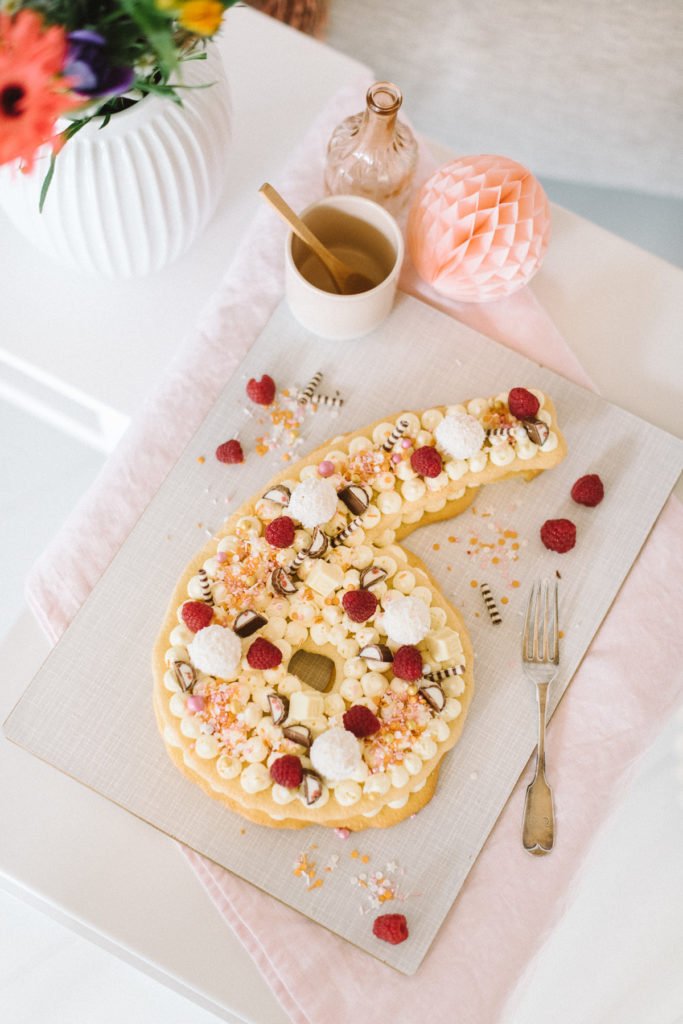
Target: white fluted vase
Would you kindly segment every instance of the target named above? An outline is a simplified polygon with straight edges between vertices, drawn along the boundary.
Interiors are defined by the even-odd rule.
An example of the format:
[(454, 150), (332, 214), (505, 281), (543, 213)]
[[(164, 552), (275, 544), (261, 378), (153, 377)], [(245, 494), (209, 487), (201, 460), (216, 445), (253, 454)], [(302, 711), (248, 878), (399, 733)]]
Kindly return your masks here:
[(184, 253), (194, 242), (214, 212), (223, 191), (230, 138), (231, 111), (229, 91), (220, 55), (210, 46), (207, 59), (183, 62), (182, 84), (207, 87), (181, 90), (182, 107), (165, 97), (149, 95), (131, 107), (113, 116), (104, 129), (99, 118), (90, 122), (66, 144), (56, 160), (55, 172), (42, 213), (38, 212), (40, 190), (50, 155), (40, 157), (32, 174), (21, 174), (13, 166), (0, 167), (0, 204), (14, 225), (38, 247), (64, 265), (111, 278), (127, 278), (155, 272)]

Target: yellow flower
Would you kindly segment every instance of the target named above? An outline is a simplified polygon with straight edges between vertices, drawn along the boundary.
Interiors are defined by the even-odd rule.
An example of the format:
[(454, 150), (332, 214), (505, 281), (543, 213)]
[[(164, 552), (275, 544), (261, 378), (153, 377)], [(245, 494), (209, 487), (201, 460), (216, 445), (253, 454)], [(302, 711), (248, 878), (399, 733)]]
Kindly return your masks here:
[(212, 36), (220, 26), (223, 14), (223, 4), (215, 0), (189, 0), (183, 4), (178, 19), (181, 25), (188, 30), (202, 36)]

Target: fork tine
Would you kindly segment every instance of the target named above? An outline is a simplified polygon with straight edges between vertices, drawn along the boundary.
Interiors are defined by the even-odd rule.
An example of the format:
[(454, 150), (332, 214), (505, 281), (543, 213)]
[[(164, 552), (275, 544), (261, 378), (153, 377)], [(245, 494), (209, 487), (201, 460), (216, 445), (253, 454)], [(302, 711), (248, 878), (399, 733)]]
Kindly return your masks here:
[(533, 637), (532, 660), (536, 663), (539, 659), (539, 617), (542, 593), (541, 590), (541, 582), (537, 581), (534, 586), (534, 612)]
[(522, 643), (522, 657), (524, 661), (529, 661), (531, 656), (529, 647), (530, 635), (529, 629), (532, 619), (532, 613), (534, 605), (535, 582), (531, 589), (529, 596), (525, 618), (524, 625)]
[(542, 651), (542, 660), (546, 663), (549, 659), (549, 615), (550, 593), (550, 584), (548, 579), (544, 579), (542, 584), (543, 602), (543, 628)]
[(554, 589), (554, 606), (553, 629), (553, 654), (552, 659), (555, 664), (559, 664), (559, 610), (558, 587), (558, 583), (556, 579)]

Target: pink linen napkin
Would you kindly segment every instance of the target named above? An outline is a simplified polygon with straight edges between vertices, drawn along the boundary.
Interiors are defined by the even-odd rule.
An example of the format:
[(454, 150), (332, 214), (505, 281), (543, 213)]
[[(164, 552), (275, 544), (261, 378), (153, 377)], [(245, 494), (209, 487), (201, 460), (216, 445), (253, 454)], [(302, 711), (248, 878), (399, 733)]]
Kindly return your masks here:
[[(634, 763), (682, 698), (675, 651), (665, 638), (675, 635), (678, 581), (683, 573), (683, 515), (679, 504), (670, 499), (553, 718), (547, 739), (557, 778), (556, 792), (562, 840), (550, 858), (532, 859), (520, 847), (520, 822), (524, 783), (520, 780), (417, 975), (404, 977), (198, 855), (183, 850), (219, 909), (250, 953), (292, 1020), (299, 1024), (336, 1024), (360, 1017), (368, 1024), (412, 1024), (423, 1017), (428, 1000), (430, 1020), (482, 1024), (496, 1021), (522, 973), (563, 910), (582, 859)], [(33, 570), (28, 581), (27, 600), (49, 636), (56, 641), (82, 603), (270, 315), (282, 295), (282, 229), (267, 209), (258, 214), (212, 304), (97, 480)], [(437, 300), (406, 267), (401, 286), (480, 331), (584, 385), (591, 383), (529, 288), (493, 305), (471, 306)], [(357, 83), (340, 93), (322, 114), (276, 184), (300, 207), (320, 192), (325, 143), (333, 126), (356, 105), (366, 83)], [(189, 384), (201, 398), (181, 422), (172, 414)], [(648, 671), (633, 672), (633, 650)]]

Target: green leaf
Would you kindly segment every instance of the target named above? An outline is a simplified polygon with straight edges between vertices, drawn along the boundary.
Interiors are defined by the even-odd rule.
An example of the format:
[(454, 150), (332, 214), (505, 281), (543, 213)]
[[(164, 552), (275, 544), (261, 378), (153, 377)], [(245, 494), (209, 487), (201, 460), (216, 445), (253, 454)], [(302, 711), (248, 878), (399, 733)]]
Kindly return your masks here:
[(136, 80), (135, 86), (142, 94), (151, 93), (164, 97), (182, 106), (182, 101), (175, 91), (177, 87), (161, 83), (156, 83), (150, 80)]
[[(49, 167), (42, 184), (39, 199), (39, 212), (42, 213), (48, 191), (54, 175), (56, 162), (56, 155), (53, 151), (51, 155)], [(63, 144), (65, 144), (93, 118), (89, 116), (79, 121), (71, 123), (61, 134), (63, 138)]]
[(49, 167), (42, 184), (39, 199), (39, 212), (42, 213), (48, 190), (52, 181), (54, 174), (56, 158), (54, 153), (51, 155)]
[(210, 88), (217, 84), (217, 82), (213, 81), (211, 82), (191, 84), (176, 83), (168, 87), (174, 90), (178, 89), (193, 90), (197, 90)]

